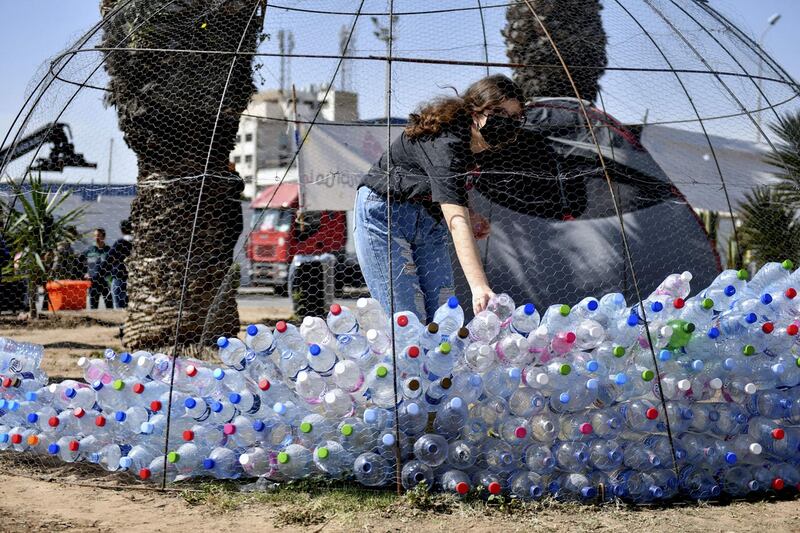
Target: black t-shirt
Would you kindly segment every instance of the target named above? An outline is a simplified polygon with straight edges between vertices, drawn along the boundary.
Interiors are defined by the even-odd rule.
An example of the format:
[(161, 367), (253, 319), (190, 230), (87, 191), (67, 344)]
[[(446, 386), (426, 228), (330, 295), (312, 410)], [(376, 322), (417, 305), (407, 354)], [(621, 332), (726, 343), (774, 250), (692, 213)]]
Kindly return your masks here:
[(409, 139), (404, 132), (392, 143), (389, 150), (390, 162), (390, 175), (388, 181), (386, 175), (387, 161), (387, 152), (383, 154), (362, 179), (359, 186), (367, 186), (378, 194), (385, 195), (389, 189), (394, 200), (403, 202), (408, 201), (430, 204), (451, 204), (467, 206), (467, 181), (469, 172), (477, 166), (476, 156), (471, 152), (469, 130), (462, 131), (447, 130), (437, 135)]

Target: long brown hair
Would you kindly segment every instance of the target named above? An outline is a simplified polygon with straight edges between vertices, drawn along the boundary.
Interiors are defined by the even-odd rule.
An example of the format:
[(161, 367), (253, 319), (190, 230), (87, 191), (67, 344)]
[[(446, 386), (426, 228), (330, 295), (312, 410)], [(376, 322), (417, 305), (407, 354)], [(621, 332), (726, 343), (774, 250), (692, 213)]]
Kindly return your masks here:
[(405, 129), (406, 136), (411, 139), (438, 134), (448, 127), (464, 127), (468, 129), (472, 119), (471, 113), (480, 113), (487, 109), (501, 105), (506, 99), (515, 99), (524, 104), (524, 97), (519, 87), (507, 76), (500, 74), (495, 74), (481, 79), (470, 85), (464, 94), (454, 97), (439, 97), (428, 103), (423, 105), (414, 113), (410, 114), (408, 124)]

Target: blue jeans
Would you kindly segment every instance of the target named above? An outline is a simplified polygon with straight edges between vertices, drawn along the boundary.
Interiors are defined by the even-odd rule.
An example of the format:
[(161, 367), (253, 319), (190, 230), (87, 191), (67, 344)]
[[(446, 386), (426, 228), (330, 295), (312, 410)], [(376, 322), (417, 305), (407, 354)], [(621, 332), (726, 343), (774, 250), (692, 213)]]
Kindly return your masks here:
[(127, 279), (112, 278), (112, 292), (115, 308), (127, 308), (128, 303), (127, 286)]
[[(423, 205), (409, 202), (392, 202), (392, 269), (395, 311), (414, 311), (423, 322), (432, 320), (436, 309), (453, 294), (453, 276), (449, 251), (449, 232), (444, 223), (433, 218)], [(355, 205), (355, 249), (362, 272), (372, 296), (389, 312), (389, 268), (388, 205), (385, 197), (374, 192), (367, 187), (359, 187)]]

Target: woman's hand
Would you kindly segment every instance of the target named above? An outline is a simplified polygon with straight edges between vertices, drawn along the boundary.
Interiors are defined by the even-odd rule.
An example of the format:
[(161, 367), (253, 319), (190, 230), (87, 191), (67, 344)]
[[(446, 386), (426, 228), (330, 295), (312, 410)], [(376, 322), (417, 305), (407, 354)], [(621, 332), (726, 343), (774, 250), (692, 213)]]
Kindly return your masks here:
[(488, 219), (475, 211), (470, 210), (469, 212), (473, 235), (476, 240), (480, 240), (485, 239), (489, 235), (491, 227)]
[(473, 311), (476, 315), (487, 308), (488, 302), (494, 295), (493, 291), (486, 284), (472, 289), (472, 297)]

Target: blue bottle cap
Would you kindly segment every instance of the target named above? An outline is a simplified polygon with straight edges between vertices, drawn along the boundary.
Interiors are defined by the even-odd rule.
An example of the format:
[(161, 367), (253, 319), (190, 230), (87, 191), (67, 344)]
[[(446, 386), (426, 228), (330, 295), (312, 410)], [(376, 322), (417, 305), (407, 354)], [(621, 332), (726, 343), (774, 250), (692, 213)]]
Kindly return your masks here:
[(64, 394), (66, 397), (71, 399), (75, 397), (76, 393), (75, 389), (71, 387), (69, 387), (65, 390)]
[(711, 327), (708, 331), (707, 335), (709, 339), (714, 339), (718, 338), (720, 334), (720, 330), (716, 327)]
[(725, 456), (725, 460), (727, 464), (735, 464), (737, 461), (737, 455), (733, 452), (727, 452)]
[(469, 379), (469, 383), (471, 386), (476, 388), (481, 386), (483, 381), (481, 376), (477, 374), (472, 374)]
[(680, 410), (680, 415), (682, 419), (687, 420), (692, 420), (694, 415), (693, 416), (693, 412), (690, 408), (682, 407)]
[(599, 368), (599, 363), (595, 360), (590, 360), (589, 362), (588, 360), (586, 367), (588, 371), (593, 372), (597, 371)]
[(124, 353), (119, 354), (119, 360), (124, 364), (129, 364), (131, 363), (133, 358), (131, 354), (127, 352), (122, 352)]
[(117, 422), (121, 422), (125, 421), (126, 417), (126, 413), (123, 411), (116, 411), (114, 417), (115, 415), (115, 419)]
[(559, 483), (555, 481), (553, 481), (548, 484), (548, 490), (551, 494), (555, 494), (559, 491), (560, 487)]
[(370, 424), (374, 423), (377, 419), (377, 410), (370, 408), (364, 409), (363, 418), (364, 422)]
[(94, 390), (97, 391), (101, 390), (103, 387), (104, 386), (102, 382), (98, 380), (98, 381), (93, 382), (92, 385), (91, 385)]
[[(7, 401), (4, 399), (0, 399), (0, 409), (2, 409), (6, 408), (7, 404)], [(29, 401), (31, 401), (30, 399)]]
[(697, 372), (702, 371), (704, 367), (704, 364), (702, 360), (693, 360), (691, 364), (692, 369)]
[(627, 378), (626, 374), (622, 373), (619, 373), (615, 376), (614, 381), (616, 385), (623, 385), (627, 382)]
[(197, 403), (197, 402), (194, 398), (190, 397), (185, 399), (184, 404), (185, 408), (192, 409), (196, 407)]
[(229, 400), (232, 404), (236, 405), (240, 403), (242, 398), (240, 394), (235, 392), (230, 394), (229, 395)]
[(229, 340), (225, 337), (219, 337), (217, 340), (217, 344), (219, 348), (224, 348), (228, 346), (229, 344)]
[(284, 404), (280, 402), (276, 402), (273, 406), (273, 411), (278, 414), (281, 415), (285, 414), (287, 410), (287, 408)]
[(590, 390), (597, 390), (599, 386), (599, 382), (600, 381), (595, 378), (591, 378), (587, 380), (586, 384), (586, 388)]
[(748, 324), (752, 324), (756, 322), (757, 320), (757, 315), (754, 313), (748, 313), (745, 317), (744, 316), (745, 320)]
[(258, 333), (258, 329), (256, 325), (251, 324), (247, 327), (246, 331), (247, 335), (251, 336), (251, 337), (256, 335)]
[(222, 403), (218, 401), (213, 401), (210, 407), (213, 412), (218, 413), (222, 411), (223, 409), (223, 405)]
[(766, 293), (761, 296), (760, 300), (762, 304), (767, 305), (771, 304), (773, 300), (772, 296), (768, 293)]
[(457, 397), (453, 397), (450, 401), (450, 407), (453, 409), (461, 409), (463, 406), (463, 401), (461, 398)]
[(732, 358), (726, 358), (723, 362), (723, 366), (725, 369), (729, 371), (734, 369), (736, 364), (735, 360)]
[(409, 415), (413, 416), (417, 416), (420, 412), (420, 408), (419, 407), (416, 403), (412, 402), (406, 405), (406, 411)]
[(213, 469), (215, 466), (215, 462), (214, 460), (210, 458), (205, 458), (207, 459), (204, 459), (202, 464), (203, 464), (204, 469), (209, 470)]
[[(38, 395), (36, 392), (30, 391), (28, 392), (27, 392), (25, 396), (26, 400), (30, 402), (34, 402), (38, 401)], [(0, 409), (4, 406), (0, 405)]]
[(536, 310), (535, 305), (531, 303), (528, 303), (524, 305), (523, 310), (524, 314), (525, 314), (529, 316), (533, 315)]
[(255, 420), (257, 421), (254, 421), (252, 426), (253, 430), (257, 432), (263, 432), (266, 426), (263, 421), (259, 420)]
[(567, 404), (570, 400), (570, 396), (568, 392), (562, 392), (559, 396), (559, 402), (563, 404)]
[(650, 307), (653, 312), (661, 312), (663, 309), (663, 304), (658, 301), (654, 301), (656, 302), (652, 302)]
[(20, 403), (15, 400), (11, 400), (7, 402), (6, 406), (9, 411), (16, 411), (20, 408)]
[(51, 455), (56, 455), (58, 454), (60, 450), (60, 446), (59, 445), (55, 443), (51, 443), (48, 447), (48, 453)]
[(735, 295), (736, 291), (735, 287), (732, 285), (727, 285), (724, 290), (724, 294), (729, 297), (731, 297)]
[(221, 380), (225, 377), (225, 373), (223, 369), (219, 368), (216, 368), (213, 372), (213, 377), (217, 380)]
[(633, 327), (638, 325), (639, 319), (637, 315), (633, 313), (632, 313), (628, 316), (627, 320), (627, 324), (629, 327)]
[(518, 367), (513, 367), (508, 369), (508, 377), (514, 380), (520, 380), (521, 378), (521, 371)]
[(127, 457), (121, 457), (119, 461), (119, 467), (124, 470), (128, 469), (132, 466), (133, 462), (131, 458), (126, 456)]
[(454, 309), (458, 307), (459, 305), (459, 301), (457, 297), (456, 296), (452, 296), (448, 298), (447, 304), (449, 308)]
[(34, 424), (38, 421), (39, 417), (40, 416), (36, 413), (29, 413), (26, 418), (27, 418), (28, 423), (33, 424)]
[(672, 356), (672, 352), (671, 351), (666, 349), (662, 349), (659, 353), (658, 357), (660, 361), (664, 362), (670, 360)]
[(309, 353), (313, 356), (317, 356), (321, 353), (321, 349), (319, 345), (315, 344), (311, 344), (309, 348)]
[(598, 309), (599, 305), (598, 301), (594, 299), (590, 299), (586, 306), (589, 311), (595, 311)]
[(596, 497), (596, 489), (592, 487), (582, 487), (581, 490), (581, 494), (583, 498), (587, 498), (588, 499)]
[(93, 452), (88, 456), (88, 461), (91, 463), (99, 463), (99, 462), (101, 458), (100, 454), (97, 452)]
[(381, 441), (384, 446), (393, 446), (395, 442), (395, 436), (390, 433), (386, 433), (381, 437)]

